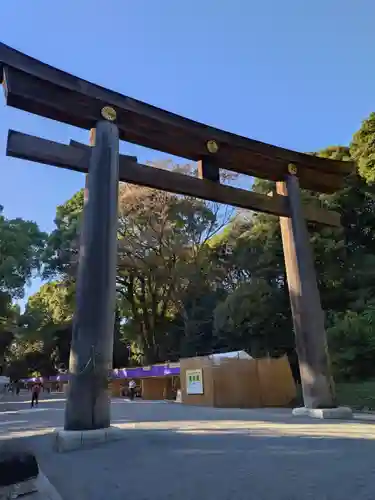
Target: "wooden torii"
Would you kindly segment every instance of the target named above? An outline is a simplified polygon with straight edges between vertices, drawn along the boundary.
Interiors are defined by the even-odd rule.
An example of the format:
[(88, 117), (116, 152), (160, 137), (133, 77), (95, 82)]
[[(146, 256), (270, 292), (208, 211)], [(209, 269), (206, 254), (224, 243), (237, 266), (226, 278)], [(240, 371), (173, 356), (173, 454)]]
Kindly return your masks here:
[[(65, 430), (84, 430), (106, 428), (110, 426), (110, 407), (106, 379), (112, 362), (117, 243), (117, 208), (118, 180), (209, 200), (279, 216), (296, 342), (302, 381), (305, 408), (335, 408), (336, 404), (327, 346), (324, 322), (306, 221), (333, 226), (340, 226), (340, 215), (314, 204), (302, 205), (299, 188), (325, 193), (332, 193), (342, 188), (345, 177), (353, 171), (353, 163), (324, 159), (274, 146), (226, 132), (177, 115), (96, 85), (43, 63), (0, 43), (0, 70), (7, 105), (58, 121), (96, 132), (90, 147), (73, 141), (66, 145), (10, 130), (7, 145), (7, 155), (87, 173), (88, 198), (84, 208), (84, 220), (77, 283), (77, 300), (74, 321), (70, 363), (71, 380), (65, 415)], [(136, 158), (119, 154), (119, 139), (198, 162), (198, 178), (192, 177), (139, 164)], [(272, 197), (220, 184), (220, 168), (276, 182), (276, 192)]]

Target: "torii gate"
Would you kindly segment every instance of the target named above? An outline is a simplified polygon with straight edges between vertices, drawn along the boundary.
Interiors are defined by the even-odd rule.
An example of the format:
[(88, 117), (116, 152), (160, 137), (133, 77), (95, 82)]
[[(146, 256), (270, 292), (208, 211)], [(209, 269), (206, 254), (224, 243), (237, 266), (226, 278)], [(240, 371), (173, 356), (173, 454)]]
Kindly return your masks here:
[[(340, 226), (339, 214), (314, 205), (301, 205), (300, 187), (318, 192), (331, 193), (342, 188), (345, 176), (353, 171), (353, 163), (324, 159), (270, 145), (223, 131), (168, 112), (91, 83), (43, 63), (0, 43), (0, 71), (5, 94), (6, 104), (45, 117), (86, 129), (97, 129), (90, 147), (71, 141), (69, 146), (10, 130), (8, 136), (7, 155), (87, 173), (88, 194), (84, 210), (84, 228), (82, 236), (77, 284), (77, 300), (74, 320), (70, 364), (71, 379), (65, 415), (65, 430), (104, 429), (110, 427), (110, 404), (106, 379), (112, 362), (117, 244), (117, 216), (118, 180), (197, 197), (279, 216), (305, 407), (311, 409), (336, 407), (333, 382), (331, 377), (324, 322), (306, 220), (333, 226)], [(199, 179), (138, 164), (136, 158), (119, 154), (119, 139), (199, 162)], [(272, 197), (220, 184), (220, 167), (252, 176), (276, 181), (276, 193)]]

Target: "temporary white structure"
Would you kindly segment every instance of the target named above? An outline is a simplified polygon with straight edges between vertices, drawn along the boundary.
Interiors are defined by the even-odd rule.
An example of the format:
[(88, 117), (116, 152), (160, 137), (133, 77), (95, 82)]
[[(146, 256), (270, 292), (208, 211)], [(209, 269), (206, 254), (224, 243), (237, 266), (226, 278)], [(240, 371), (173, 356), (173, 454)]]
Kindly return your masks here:
[(247, 352), (243, 350), (238, 350), (240, 351), (234, 351), (222, 353), (216, 353), (208, 356), (208, 358), (212, 360), (215, 364), (220, 364), (222, 360), (229, 359), (229, 358), (242, 359), (253, 359)]

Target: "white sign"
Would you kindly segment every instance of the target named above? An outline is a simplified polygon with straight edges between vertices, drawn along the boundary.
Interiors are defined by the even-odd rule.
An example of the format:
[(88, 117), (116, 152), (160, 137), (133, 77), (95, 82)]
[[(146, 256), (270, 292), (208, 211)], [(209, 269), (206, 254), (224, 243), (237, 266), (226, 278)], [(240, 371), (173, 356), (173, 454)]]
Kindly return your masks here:
[(189, 394), (202, 394), (204, 393), (203, 388), (203, 376), (202, 369), (196, 369), (194, 370), (186, 370), (186, 393)]

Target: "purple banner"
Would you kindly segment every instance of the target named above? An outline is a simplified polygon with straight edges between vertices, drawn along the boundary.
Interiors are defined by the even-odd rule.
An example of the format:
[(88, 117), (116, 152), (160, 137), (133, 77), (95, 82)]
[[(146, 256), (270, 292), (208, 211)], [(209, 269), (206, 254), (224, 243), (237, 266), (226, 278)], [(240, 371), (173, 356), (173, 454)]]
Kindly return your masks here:
[(133, 378), (157, 377), (161, 377), (171, 375), (180, 375), (180, 367), (170, 367), (167, 365), (165, 366), (155, 365), (150, 367), (146, 367), (122, 369), (117, 369), (113, 370), (112, 375), (112, 379)]
[[(180, 375), (180, 366), (158, 365), (154, 365), (147, 367), (127, 368), (117, 369), (113, 370), (109, 377), (109, 378), (114, 379), (139, 378), (153, 377), (176, 376)], [(25, 379), (21, 381), (27, 383), (34, 382), (65, 382), (69, 380), (69, 374), (61, 374), (48, 377), (37, 377)]]

